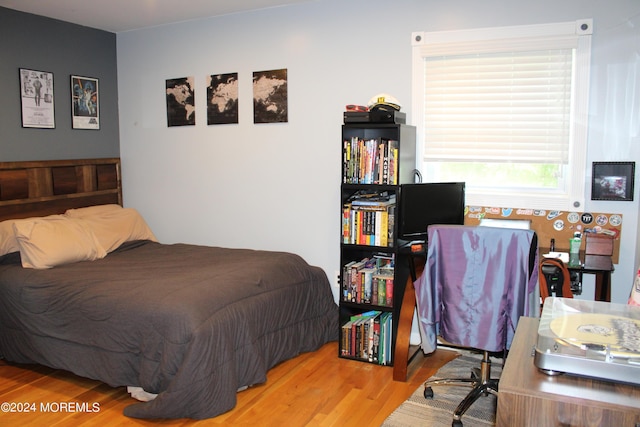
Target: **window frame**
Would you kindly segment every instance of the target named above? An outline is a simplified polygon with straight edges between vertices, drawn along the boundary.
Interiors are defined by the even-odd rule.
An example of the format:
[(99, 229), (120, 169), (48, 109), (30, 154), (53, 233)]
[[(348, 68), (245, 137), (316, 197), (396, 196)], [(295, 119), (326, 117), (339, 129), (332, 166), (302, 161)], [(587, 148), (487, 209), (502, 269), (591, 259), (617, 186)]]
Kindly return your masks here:
[(472, 185), (467, 185), (466, 205), (473, 206), (513, 207), (554, 210), (579, 210), (584, 207), (587, 176), (586, 157), (588, 130), (588, 116), (591, 50), (592, 19), (548, 24), (485, 28), (453, 31), (429, 32), (412, 32), (412, 109), (417, 130), (417, 167), (425, 177), (424, 140), (424, 96), (425, 92), (424, 75), (424, 58), (430, 56), (454, 55), (468, 53), (490, 53), (503, 51), (547, 49), (562, 48), (569, 44), (575, 47), (575, 61), (574, 65), (572, 118), (570, 128), (570, 141), (569, 164), (566, 170), (567, 181), (563, 190), (549, 191), (524, 190), (520, 188), (509, 190), (497, 187), (487, 190), (474, 189)]

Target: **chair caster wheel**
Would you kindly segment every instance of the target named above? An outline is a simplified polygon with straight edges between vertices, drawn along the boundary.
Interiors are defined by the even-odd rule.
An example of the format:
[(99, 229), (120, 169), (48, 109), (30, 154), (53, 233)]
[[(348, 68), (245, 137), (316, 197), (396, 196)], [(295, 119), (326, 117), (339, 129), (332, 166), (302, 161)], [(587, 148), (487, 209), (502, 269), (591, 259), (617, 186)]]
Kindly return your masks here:
[(434, 396), (433, 389), (430, 387), (425, 387), (424, 392), (424, 398), (427, 399), (432, 399)]
[(463, 425), (462, 421), (458, 420), (453, 420), (452, 423), (452, 427), (463, 427)]

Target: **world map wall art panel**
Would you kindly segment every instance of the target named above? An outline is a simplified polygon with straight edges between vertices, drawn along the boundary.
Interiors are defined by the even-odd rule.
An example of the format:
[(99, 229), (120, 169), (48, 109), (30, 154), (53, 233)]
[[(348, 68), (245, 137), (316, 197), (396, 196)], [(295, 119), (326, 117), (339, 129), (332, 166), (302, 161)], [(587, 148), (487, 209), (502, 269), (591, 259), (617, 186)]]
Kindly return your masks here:
[(254, 123), (267, 123), (288, 122), (288, 90), (287, 69), (253, 72), (253, 93), (254, 115)]
[(195, 110), (194, 77), (184, 77), (180, 78), (170, 79), (166, 80), (167, 123), (169, 127), (178, 126), (195, 125)]
[(227, 73), (207, 76), (207, 125), (226, 124), (236, 124), (239, 122), (238, 115), (238, 73)]
[[(275, 69), (277, 70), (259, 71), (253, 72), (253, 107), (254, 123), (283, 123), (288, 122), (288, 90), (287, 69)], [(235, 124), (239, 123), (239, 78), (237, 73), (211, 74), (206, 77), (206, 85), (207, 125)], [(168, 127), (195, 125), (196, 121), (194, 77), (166, 79), (166, 87), (167, 123)]]

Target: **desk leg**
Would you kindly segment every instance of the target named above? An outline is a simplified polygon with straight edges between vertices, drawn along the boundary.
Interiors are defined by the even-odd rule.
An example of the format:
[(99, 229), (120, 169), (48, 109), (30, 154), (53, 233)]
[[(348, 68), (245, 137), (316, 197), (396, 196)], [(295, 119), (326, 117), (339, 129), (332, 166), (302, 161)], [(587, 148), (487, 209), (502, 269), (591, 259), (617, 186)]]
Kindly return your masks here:
[(610, 280), (611, 272), (599, 272), (595, 274), (595, 299), (598, 301), (603, 301), (610, 302), (611, 297)]
[(412, 324), (416, 303), (415, 289), (411, 277), (409, 277), (406, 284), (398, 324), (396, 342), (393, 360), (393, 380), (404, 382), (407, 380), (407, 371), (409, 360), (410, 337)]

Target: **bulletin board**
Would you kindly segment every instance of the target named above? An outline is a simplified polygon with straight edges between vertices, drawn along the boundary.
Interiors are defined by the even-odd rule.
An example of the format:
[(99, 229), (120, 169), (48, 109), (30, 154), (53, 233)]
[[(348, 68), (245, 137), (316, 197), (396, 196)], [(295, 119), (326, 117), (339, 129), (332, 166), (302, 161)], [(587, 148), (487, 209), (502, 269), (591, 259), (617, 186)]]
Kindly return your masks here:
[(614, 264), (618, 263), (620, 241), (623, 219), (621, 214), (576, 212), (569, 212), (529, 209), (521, 209), (486, 207), (467, 207), (465, 209), (465, 225), (479, 225), (481, 218), (523, 220), (530, 221), (530, 227), (537, 233), (539, 248), (549, 248), (551, 239), (555, 239), (555, 250), (559, 252), (569, 252), (569, 239), (573, 237), (575, 232), (580, 232), (583, 236), (581, 250), (584, 250), (585, 242), (584, 233), (593, 232), (613, 235), (614, 250), (612, 260)]

